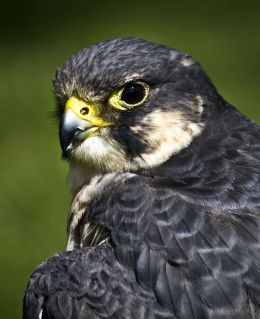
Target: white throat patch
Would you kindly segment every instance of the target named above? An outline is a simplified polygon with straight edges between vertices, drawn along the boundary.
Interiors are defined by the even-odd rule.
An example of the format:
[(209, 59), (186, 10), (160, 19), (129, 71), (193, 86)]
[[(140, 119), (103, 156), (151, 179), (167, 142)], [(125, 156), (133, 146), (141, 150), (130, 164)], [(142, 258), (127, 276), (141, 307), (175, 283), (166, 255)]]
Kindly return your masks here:
[(126, 155), (120, 146), (116, 141), (111, 141), (101, 136), (94, 136), (89, 138), (88, 138), (73, 150), (71, 154), (74, 158), (88, 166), (96, 168), (96, 170), (103, 172), (120, 171), (125, 167), (126, 161)]

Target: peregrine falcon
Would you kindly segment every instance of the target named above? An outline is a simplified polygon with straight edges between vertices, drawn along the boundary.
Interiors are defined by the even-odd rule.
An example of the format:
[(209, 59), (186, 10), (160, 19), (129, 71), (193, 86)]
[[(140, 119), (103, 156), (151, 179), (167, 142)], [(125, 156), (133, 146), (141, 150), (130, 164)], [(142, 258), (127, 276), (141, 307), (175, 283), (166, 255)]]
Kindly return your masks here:
[(54, 81), (60, 140), (63, 156), (70, 164), (69, 179), (73, 197), (68, 220), (68, 239), (67, 250), (50, 258), (35, 269), (30, 278), (24, 299), (24, 319), (84, 319), (88, 318), (157, 319), (169, 318), (176, 319), (233, 319), (260, 319), (260, 127), (246, 117), (222, 98), (201, 66), (190, 56), (174, 49), (133, 38), (119, 38), (96, 44), (80, 51), (67, 60), (57, 71)]

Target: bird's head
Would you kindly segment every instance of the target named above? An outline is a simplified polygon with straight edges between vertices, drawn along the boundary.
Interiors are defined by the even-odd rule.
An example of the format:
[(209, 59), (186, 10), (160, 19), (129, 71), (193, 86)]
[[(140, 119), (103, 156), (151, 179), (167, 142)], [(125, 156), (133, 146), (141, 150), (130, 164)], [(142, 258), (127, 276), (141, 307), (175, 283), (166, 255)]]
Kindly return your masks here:
[(217, 93), (199, 64), (190, 57), (174, 49), (133, 38), (115, 39), (97, 44), (80, 51), (66, 61), (63, 66), (58, 69), (54, 81), (54, 88), (58, 106), (60, 141), (64, 156), (72, 162), (104, 172), (148, 170), (161, 164), (190, 145), (195, 138), (201, 134), (205, 125), (205, 105), (210, 102), (210, 97)]

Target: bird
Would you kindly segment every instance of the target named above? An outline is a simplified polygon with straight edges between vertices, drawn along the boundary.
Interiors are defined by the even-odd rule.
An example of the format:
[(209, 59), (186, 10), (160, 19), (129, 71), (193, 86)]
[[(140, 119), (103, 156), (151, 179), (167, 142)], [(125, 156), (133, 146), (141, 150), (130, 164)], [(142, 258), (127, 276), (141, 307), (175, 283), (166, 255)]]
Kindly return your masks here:
[(83, 49), (68, 59), (56, 72), (53, 82), (62, 156), (69, 164), (69, 182), (71, 187), (72, 199), (67, 226), (68, 238), (67, 249), (51, 257), (38, 266), (31, 275), (24, 295), (23, 308), (23, 319), (81, 319), (85, 318), (160, 319), (166, 318), (179, 319), (224, 319), (260, 318), (260, 127), (223, 98), (201, 65), (189, 55), (173, 48), (136, 38), (114, 38)]

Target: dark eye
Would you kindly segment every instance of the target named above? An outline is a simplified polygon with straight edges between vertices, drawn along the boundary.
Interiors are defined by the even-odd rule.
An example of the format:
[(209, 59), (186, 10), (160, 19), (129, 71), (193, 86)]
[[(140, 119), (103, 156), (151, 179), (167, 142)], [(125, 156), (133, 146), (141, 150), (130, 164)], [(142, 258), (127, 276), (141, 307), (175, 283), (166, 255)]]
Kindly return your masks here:
[(140, 103), (144, 100), (147, 95), (147, 90), (146, 86), (141, 83), (137, 82), (136, 83), (132, 82), (131, 82), (127, 84), (126, 84), (122, 91), (121, 96), (121, 100), (125, 103), (131, 105), (139, 104)]
[(108, 103), (114, 108), (120, 110), (129, 110), (133, 108), (142, 104), (147, 99), (149, 92), (149, 85), (145, 83), (140, 81), (135, 81), (137, 82), (131, 82), (127, 83), (122, 87), (117, 88), (112, 91), (108, 99)]

